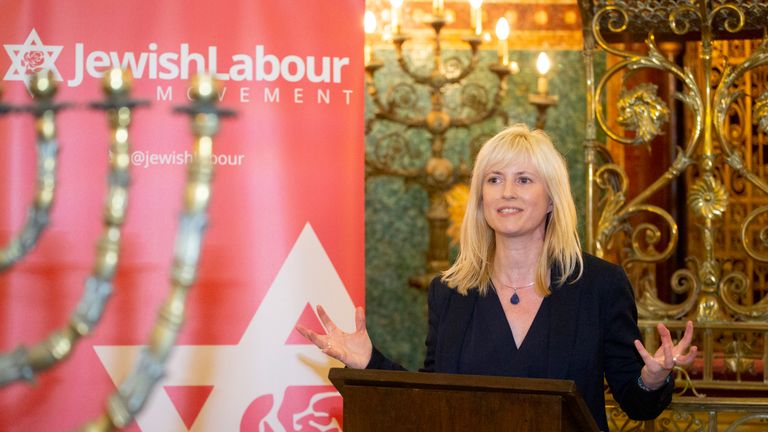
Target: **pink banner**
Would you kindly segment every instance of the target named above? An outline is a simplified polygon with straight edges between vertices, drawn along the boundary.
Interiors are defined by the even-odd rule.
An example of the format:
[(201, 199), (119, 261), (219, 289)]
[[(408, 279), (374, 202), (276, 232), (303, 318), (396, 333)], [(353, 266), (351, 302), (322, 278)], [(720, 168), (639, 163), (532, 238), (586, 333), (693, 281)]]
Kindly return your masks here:
[[(201, 68), (222, 80), (221, 105), (238, 111), (237, 119), (224, 121), (215, 142), (215, 181), (198, 277), (187, 301), (186, 322), (159, 386), (130, 430), (157, 431), (333, 431), (341, 428), (341, 399), (327, 379), (327, 368), (337, 366), (295, 332), (297, 322), (319, 329), (313, 307), (321, 302), (341, 325), (353, 329), (353, 308), (364, 304), (363, 65), (362, 0), (295, 1), (246, 0), (226, 2), (136, 0), (132, 1), (4, 1), (0, 18), (0, 70), (5, 103), (29, 103), (25, 79), (39, 68), (51, 69), (59, 81), (57, 101), (74, 102), (79, 107), (60, 112), (57, 120), (60, 146), (57, 191), (50, 225), (28, 257), (0, 276), (0, 353), (37, 343), (55, 329), (65, 325), (81, 295), (101, 230), (108, 156), (108, 129), (104, 113), (85, 109), (87, 102), (101, 99), (99, 76), (116, 64), (131, 70), (135, 78), (133, 97), (150, 100), (151, 108), (136, 109), (131, 134), (131, 186), (120, 261), (111, 300), (99, 325), (61, 364), (37, 376), (34, 384), (19, 382), (0, 388), (0, 431), (70, 431), (105, 410), (105, 399), (128, 374), (166, 295), (184, 178), (192, 141), (187, 116), (171, 114), (174, 106), (187, 104), (188, 80)], [(0, 117), (0, 247), (20, 229), (33, 196), (35, 167), (34, 126), (29, 114)]]

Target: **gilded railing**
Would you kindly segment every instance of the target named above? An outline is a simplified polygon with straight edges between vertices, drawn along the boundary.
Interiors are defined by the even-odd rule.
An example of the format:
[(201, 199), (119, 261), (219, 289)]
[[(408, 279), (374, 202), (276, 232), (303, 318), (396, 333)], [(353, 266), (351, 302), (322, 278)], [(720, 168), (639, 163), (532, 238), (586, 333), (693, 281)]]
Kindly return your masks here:
[[(675, 398), (669, 412), (654, 422), (631, 422), (609, 404), (608, 411), (612, 430), (768, 430), (768, 381), (765, 370), (768, 359), (768, 291), (765, 286), (768, 267), (768, 66), (768, 3), (742, 0), (656, 0), (634, 1), (579, 1), (583, 20), (587, 83), (587, 114), (585, 152), (587, 179), (586, 242), (589, 252), (621, 263), (632, 280), (647, 346), (656, 346), (655, 323), (663, 321), (679, 335), (687, 318), (696, 321), (696, 341), (701, 353), (692, 367), (676, 376), (682, 395)], [(627, 148), (648, 148), (647, 163), (656, 176), (638, 187), (620, 155)], [(727, 54), (727, 45), (737, 43), (755, 47), (737, 56)], [(668, 165), (650, 166), (663, 159), (652, 153), (665, 146), (670, 155)], [(663, 44), (677, 44), (685, 54), (679, 59), (663, 49)], [(604, 55), (607, 60), (605, 73), (595, 77), (595, 60)], [(671, 119), (681, 119), (683, 128), (670, 127)], [(671, 194), (683, 197), (673, 201), (659, 199)]]

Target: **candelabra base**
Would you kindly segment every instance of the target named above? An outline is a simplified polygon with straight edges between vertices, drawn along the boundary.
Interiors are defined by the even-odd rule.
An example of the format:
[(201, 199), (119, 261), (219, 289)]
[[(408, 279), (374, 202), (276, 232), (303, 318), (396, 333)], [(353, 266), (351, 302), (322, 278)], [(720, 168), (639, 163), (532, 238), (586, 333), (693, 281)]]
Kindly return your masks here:
[(425, 273), (421, 275), (411, 277), (409, 280), (409, 285), (414, 288), (426, 290), (428, 287), (432, 279), (440, 273), (435, 272), (433, 273)]
[(411, 277), (408, 282), (411, 287), (426, 290), (433, 279), (441, 274), (445, 270), (449, 268), (450, 264), (448, 261), (439, 260), (430, 262), (427, 271), (422, 274)]

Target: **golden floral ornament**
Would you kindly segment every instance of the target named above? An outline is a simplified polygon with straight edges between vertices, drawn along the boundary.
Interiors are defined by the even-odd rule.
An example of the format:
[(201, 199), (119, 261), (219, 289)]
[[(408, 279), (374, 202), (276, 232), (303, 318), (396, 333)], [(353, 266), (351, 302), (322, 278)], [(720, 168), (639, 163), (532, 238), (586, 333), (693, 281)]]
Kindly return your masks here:
[(454, 166), (448, 159), (431, 157), (428, 161), (425, 168), (426, 172), (433, 180), (439, 184), (441, 184), (449, 182), (453, 176), (454, 172)]
[(693, 211), (699, 216), (703, 218), (710, 219), (718, 218), (722, 216), (726, 209), (728, 201), (728, 194), (724, 186), (712, 176), (706, 176), (697, 180), (695, 184), (691, 187), (688, 202)]
[(768, 133), (768, 87), (762, 94), (755, 102), (753, 109), (753, 117), (761, 130), (765, 133)]
[(445, 197), (448, 205), (449, 221), (449, 225), (447, 229), (447, 233), (451, 240), (451, 244), (459, 244), (461, 228), (469, 196), (469, 188), (466, 184), (458, 183), (445, 193)]
[(661, 128), (669, 119), (669, 110), (665, 103), (657, 96), (657, 86), (649, 83), (645, 83), (636, 86), (630, 90), (623, 89), (617, 106), (618, 110), (617, 122), (620, 126), (637, 134), (631, 144), (643, 144), (648, 143), (655, 137), (661, 134)]

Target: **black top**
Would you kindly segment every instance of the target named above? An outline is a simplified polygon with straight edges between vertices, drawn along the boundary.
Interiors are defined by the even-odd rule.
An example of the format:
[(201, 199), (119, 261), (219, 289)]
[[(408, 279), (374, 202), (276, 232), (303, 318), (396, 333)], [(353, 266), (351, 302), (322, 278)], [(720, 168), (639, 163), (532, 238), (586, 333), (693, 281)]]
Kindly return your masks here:
[[(670, 404), (675, 382), (669, 381), (657, 391), (645, 391), (636, 382), (644, 364), (632, 342), (636, 339), (643, 340), (637, 325), (637, 312), (632, 288), (626, 275), (621, 267), (585, 253), (583, 275), (577, 280), (573, 274), (563, 285), (552, 284), (550, 296), (546, 298), (548, 323), (534, 323), (544, 335), (536, 338), (546, 345), (545, 349), (538, 348), (529, 365), (535, 365), (537, 375), (533, 376), (526, 373), (506, 373), (503, 365), (481, 366), (481, 361), (489, 361), (493, 355), (486, 355), (481, 351), (491, 352), (489, 344), (514, 345), (508, 324), (499, 310), (489, 315), (498, 315), (494, 322), (487, 321), (485, 331), (488, 340), (468, 342), (464, 339), (482, 337), (483, 328), (473, 319), (479, 311), (477, 304), (498, 299), (491, 294), (482, 297), (476, 289), (471, 289), (463, 296), (436, 277), (430, 284), (428, 298), (429, 316), (423, 372), (468, 373), (462, 369), (483, 367), (488, 374), (524, 377), (539, 377), (541, 367), (544, 371), (543, 378), (573, 380), (601, 430), (608, 430), (604, 396), (604, 382), (608, 382), (614, 398), (629, 417), (636, 420), (654, 419)], [(403, 370), (402, 366), (388, 359), (375, 346), (367, 368)], [(535, 339), (529, 332), (523, 345)], [(558, 281), (558, 275), (553, 270), (551, 280)], [(492, 316), (483, 319), (495, 320)]]
[[(518, 348), (499, 299), (495, 291), (491, 290), (488, 295), (479, 297), (477, 301), (465, 336), (458, 367), (458, 373), (477, 375), (496, 375), (516, 377), (546, 378), (546, 363), (534, 359), (547, 358), (549, 325), (550, 316), (549, 297), (545, 297), (520, 347)], [(489, 331), (489, 329), (500, 329), (500, 331)]]

